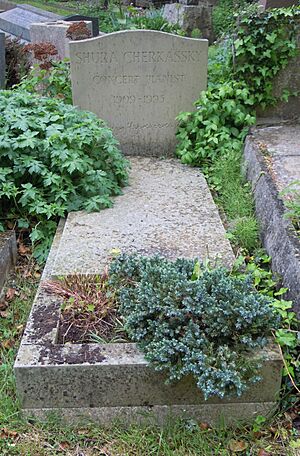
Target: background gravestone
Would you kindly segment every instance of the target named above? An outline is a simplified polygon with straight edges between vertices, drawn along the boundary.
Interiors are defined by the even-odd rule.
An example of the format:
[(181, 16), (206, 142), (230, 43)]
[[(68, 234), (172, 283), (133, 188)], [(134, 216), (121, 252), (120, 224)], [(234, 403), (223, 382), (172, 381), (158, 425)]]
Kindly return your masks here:
[(0, 32), (0, 89), (4, 89), (5, 87), (5, 74), (6, 70), (5, 57), (5, 34), (2, 32)]
[(207, 81), (207, 64), (208, 42), (204, 40), (185, 38), (157, 31), (138, 30), (132, 31), (118, 32), (87, 40), (70, 42), (72, 92), (74, 104), (95, 113), (107, 122), (120, 142), (123, 152), (130, 155), (160, 156), (173, 154), (176, 146), (175, 134), (177, 123), (175, 119), (180, 111), (189, 111), (193, 109), (193, 102), (198, 98), (201, 91), (206, 89)]
[[(70, 40), (67, 36), (67, 32), (71, 24), (76, 22), (65, 21), (61, 21), (49, 22), (45, 22), (41, 23), (31, 24), (30, 29), (30, 39), (33, 44), (36, 43), (46, 42), (54, 45), (58, 52), (57, 56), (52, 56), (51, 60), (61, 60), (70, 57), (69, 44)], [(92, 34), (92, 22), (85, 22), (86, 26), (90, 33), (90, 37)]]
[(70, 22), (84, 21), (91, 22), (92, 24), (92, 36), (94, 37), (99, 36), (99, 19), (95, 17), (80, 15), (72, 15), (63, 18), (64, 21), (72, 21)]
[(261, 5), (265, 8), (263, 9), (276, 8), (280, 8), (293, 6), (299, 4), (299, 1), (297, 0), (260, 0), (260, 5)]

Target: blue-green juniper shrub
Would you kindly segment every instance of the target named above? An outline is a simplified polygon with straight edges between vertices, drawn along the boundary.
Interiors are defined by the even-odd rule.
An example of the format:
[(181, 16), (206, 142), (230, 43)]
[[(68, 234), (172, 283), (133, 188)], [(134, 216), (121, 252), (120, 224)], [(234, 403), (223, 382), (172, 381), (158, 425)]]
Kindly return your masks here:
[(272, 307), (272, 299), (256, 292), (252, 284), (252, 278), (241, 279), (232, 276), (226, 269), (220, 268), (209, 270), (200, 265), (196, 260), (178, 259), (174, 262), (158, 257), (149, 258), (140, 256), (122, 254), (114, 260), (110, 267), (110, 283), (118, 292), (120, 311), (125, 323), (125, 328), (131, 340), (137, 342), (139, 347), (144, 353), (146, 358), (157, 370), (167, 372), (168, 381), (177, 381), (186, 376), (193, 375), (199, 387), (206, 399), (211, 396), (240, 396), (249, 385), (259, 381), (259, 361), (254, 361), (250, 350), (266, 346), (271, 329), (278, 327), (278, 319)]

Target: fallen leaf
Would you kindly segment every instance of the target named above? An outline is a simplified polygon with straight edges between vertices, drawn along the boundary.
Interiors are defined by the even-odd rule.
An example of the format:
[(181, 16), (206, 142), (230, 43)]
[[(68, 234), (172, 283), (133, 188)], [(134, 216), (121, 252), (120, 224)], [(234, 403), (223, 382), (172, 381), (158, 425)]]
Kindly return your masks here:
[(9, 316), (9, 312), (7, 311), (0, 311), (0, 317), (3, 318), (7, 318)]
[(63, 449), (69, 449), (70, 447), (70, 443), (66, 441), (64, 441), (60, 443), (60, 447)]
[(258, 453), (258, 456), (272, 456), (271, 453), (268, 452), (263, 449), (260, 449)]
[(26, 255), (26, 254), (31, 252), (31, 249), (23, 244), (21, 242), (18, 247), (18, 251), (20, 255)]
[(1, 303), (0, 301), (0, 310), (6, 310), (8, 306), (8, 303), (6, 301), (2, 301)]
[(7, 438), (14, 438), (18, 437), (18, 432), (10, 430), (6, 428), (2, 428), (1, 430), (0, 428), (0, 438), (4, 439)]
[(14, 339), (9, 339), (5, 340), (5, 341), (1, 343), (2, 348), (8, 349), (9, 348), (13, 347), (15, 342)]
[(229, 445), (230, 451), (231, 451), (235, 453), (242, 452), (246, 450), (248, 446), (248, 445), (245, 441), (241, 441), (233, 440), (234, 439), (230, 440)]
[(8, 300), (6, 301), (11, 301), (14, 297), (16, 293), (16, 289), (12, 288), (8, 288), (8, 290), (6, 291), (5, 298)]
[(199, 428), (202, 430), (206, 430), (210, 429), (210, 428), (209, 424), (205, 422), (201, 422), (199, 425)]

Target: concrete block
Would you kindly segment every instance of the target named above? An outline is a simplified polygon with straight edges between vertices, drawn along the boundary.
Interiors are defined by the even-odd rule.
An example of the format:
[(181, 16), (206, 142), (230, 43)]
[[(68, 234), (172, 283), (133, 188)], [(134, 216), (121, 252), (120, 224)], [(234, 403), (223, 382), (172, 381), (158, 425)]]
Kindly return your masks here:
[(1, 295), (2, 288), (9, 273), (14, 266), (16, 262), (17, 252), (16, 238), (14, 232), (5, 232), (0, 234), (0, 293)]
[(122, 151), (129, 155), (154, 156), (173, 156), (176, 145), (175, 135), (177, 127), (176, 117), (180, 111), (189, 111), (194, 109), (193, 103), (199, 97), (199, 93), (207, 87), (207, 62), (208, 44), (206, 40), (191, 39), (157, 31), (136, 30), (112, 33), (88, 40), (70, 42), (73, 104), (93, 112), (108, 123), (120, 143)]
[(54, 15), (55, 20), (60, 17), (44, 11), (37, 8), (31, 7), (28, 5), (20, 5), (15, 8), (11, 9), (0, 14), (0, 29), (5, 32), (11, 35), (21, 38), (26, 41), (30, 41), (30, 25), (33, 23), (46, 22), (44, 21), (54, 20), (53, 17)]
[[(66, 35), (67, 31), (71, 24), (71, 22), (65, 21), (57, 21), (53, 22), (34, 23), (30, 25), (30, 39), (33, 44), (36, 43), (46, 42), (51, 43), (54, 45), (58, 52), (57, 56), (52, 57), (55, 60), (60, 60), (70, 57), (70, 50), (69, 46), (70, 40)], [(86, 22), (84, 22), (92, 35), (92, 22)]]

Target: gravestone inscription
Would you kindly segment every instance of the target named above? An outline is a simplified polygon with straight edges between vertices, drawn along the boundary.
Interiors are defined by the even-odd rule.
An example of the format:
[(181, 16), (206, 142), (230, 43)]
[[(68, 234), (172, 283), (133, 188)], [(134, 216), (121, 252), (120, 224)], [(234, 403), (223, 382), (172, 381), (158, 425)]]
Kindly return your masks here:
[(191, 39), (156, 31), (139, 30), (133, 31), (118, 32), (87, 40), (70, 42), (71, 72), (73, 99), (75, 105), (93, 112), (107, 122), (120, 142), (123, 153), (130, 155), (159, 156), (173, 155), (176, 144), (175, 134), (177, 125), (176, 118), (180, 111), (188, 111), (193, 109), (193, 103), (199, 96), (201, 90), (205, 90), (207, 82), (207, 62), (208, 44), (207, 40)]

